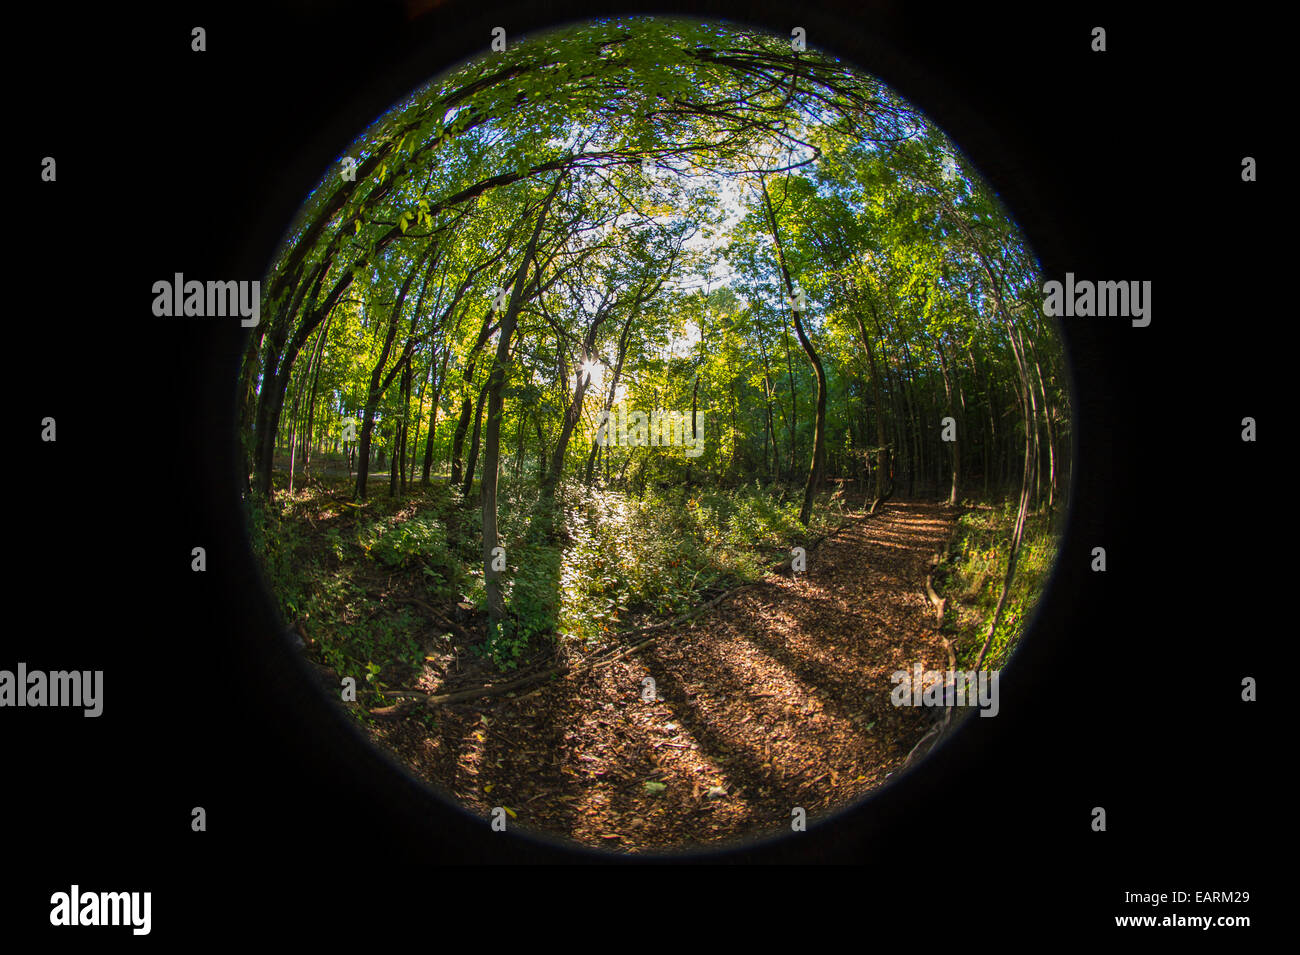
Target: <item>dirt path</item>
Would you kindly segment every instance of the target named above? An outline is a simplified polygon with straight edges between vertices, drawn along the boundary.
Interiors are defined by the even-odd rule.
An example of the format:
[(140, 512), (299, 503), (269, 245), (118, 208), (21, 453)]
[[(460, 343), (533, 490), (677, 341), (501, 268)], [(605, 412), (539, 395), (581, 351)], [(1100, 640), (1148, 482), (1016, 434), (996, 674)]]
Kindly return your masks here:
[[(891, 706), (889, 674), (919, 661), (928, 668), (947, 668), (947, 653), (935, 632), (935, 616), (923, 593), (927, 559), (949, 537), (957, 511), (925, 503), (891, 503), (873, 518), (859, 517), (810, 555), (807, 575), (770, 577), (623, 660), (553, 683), (525, 696), (439, 708), (440, 726), (432, 731), (413, 719), (377, 726), (374, 735), (464, 805), (487, 816), (499, 805), (517, 814), (508, 824), (567, 835), (585, 844), (626, 851), (678, 847), (732, 837), (789, 830), (792, 807), (803, 807), (810, 818), (854, 801), (896, 769), (929, 726), (926, 710)], [(643, 679), (654, 679), (658, 700), (642, 701)]]

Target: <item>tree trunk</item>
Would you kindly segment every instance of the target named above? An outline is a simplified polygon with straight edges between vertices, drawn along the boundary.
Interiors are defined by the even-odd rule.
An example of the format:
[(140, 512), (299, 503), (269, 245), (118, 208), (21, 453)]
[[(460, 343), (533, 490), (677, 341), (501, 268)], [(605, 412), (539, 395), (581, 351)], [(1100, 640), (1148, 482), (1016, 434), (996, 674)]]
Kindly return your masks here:
[(317, 355), (316, 368), (313, 380), (308, 408), (307, 433), (308, 440), (304, 464), (306, 474), (310, 473), (311, 458), (315, 419), (315, 412), (321, 368), (323, 364), (323, 345), (328, 332), (331, 320), (327, 318), (322, 328), (321, 335), (321, 355)]
[(434, 441), (436, 434), (436, 426), (442, 389), (445, 381), (447, 364), (451, 349), (449, 343), (444, 346), (442, 366), (436, 381), (429, 421), (427, 442), (423, 466), (421, 483), (426, 486), (430, 483), (434, 449)]
[[(875, 489), (873, 500), (868, 513), (874, 513), (877, 507), (892, 494), (892, 487), (888, 485), (890, 474), (890, 469), (884, 400), (882, 392), (881, 379), (875, 356), (871, 338), (866, 329), (860, 313), (856, 309), (854, 313), (867, 354), (871, 372), (876, 412), (876, 421), (877, 459)], [(878, 335), (880, 327), (879, 318), (875, 311), (875, 306), (868, 299), (868, 304), (872, 311)]]
[(378, 360), (372, 371), (366, 405), (363, 412), (363, 425), (359, 441), (355, 493), (356, 500), (365, 500), (369, 469), (369, 457), (374, 426), (374, 415), (383, 392), (400, 366), (395, 366), (385, 381), (383, 371), (395, 339), (401, 311), (412, 281), (427, 257), (427, 251), (411, 269), (401, 288), (390, 315), (386, 337)]
[(797, 334), (804, 350), (815, 371), (817, 383), (817, 392), (813, 455), (805, 485), (804, 498), (800, 513), (800, 521), (805, 526), (809, 525), (813, 499), (821, 479), (824, 467), (825, 449), (826, 375), (819, 356), (806, 333), (802, 321), (803, 311), (798, 306), (791, 277), (786, 262), (782, 243), (764, 177), (760, 177), (760, 181), (779, 263), (785, 284), (792, 303), (791, 309)]
[(962, 424), (955, 410), (953, 399), (953, 391), (948, 364), (941, 340), (936, 337), (936, 347), (940, 361), (940, 367), (945, 391), (947, 415), (953, 419), (957, 426), (956, 440), (952, 441), (952, 464), (950, 493), (947, 502), (948, 506), (955, 506), (957, 502), (960, 468), (960, 447), (963, 436)]
[[(618, 384), (624, 364), (627, 342), (631, 326), (636, 315), (636, 308), (629, 309), (628, 317), (624, 324), (619, 338), (618, 351), (603, 409), (607, 414), (612, 411)], [(600, 446), (593, 440), (590, 448), (585, 477), (585, 483), (590, 487), (593, 481), (593, 470), (597, 454)], [(606, 449), (606, 461), (608, 462), (608, 449)]]
[(511, 342), (523, 300), (523, 294), (530, 266), (536, 254), (539, 237), (551, 203), (558, 192), (564, 176), (561, 172), (539, 211), (536, 224), (515, 278), (507, 308), (500, 324), (500, 334), (496, 353), (488, 379), (488, 409), (485, 438), (483, 474), (481, 483), (483, 526), (482, 553), (490, 634), (497, 634), (505, 616), (504, 596), (498, 571), (493, 568), (496, 549), (499, 545), (497, 506), (499, 451), (505, 375)]
[(467, 499), (471, 493), (480, 445), (482, 421), (482, 409), (490, 387), (491, 381), (490, 376), (480, 391), (473, 410), (473, 427), (470, 448), (464, 472), (462, 486), (462, 496)]

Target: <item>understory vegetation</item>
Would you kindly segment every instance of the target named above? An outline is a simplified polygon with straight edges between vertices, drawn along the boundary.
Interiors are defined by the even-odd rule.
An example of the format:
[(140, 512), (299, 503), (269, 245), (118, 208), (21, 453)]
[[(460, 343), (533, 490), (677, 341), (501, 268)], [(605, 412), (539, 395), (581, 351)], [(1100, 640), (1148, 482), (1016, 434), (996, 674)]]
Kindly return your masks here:
[[(1005, 575), (1016, 516), (1015, 502), (970, 507), (960, 518), (945, 561), (936, 572), (936, 587), (948, 600), (944, 629), (952, 640), (959, 670), (973, 668), (995, 613)], [(1027, 516), (1013, 582), (982, 666), (993, 671), (1002, 669), (1015, 651), (1051, 573), (1059, 541), (1058, 514), (1038, 509)]]
[[(756, 484), (732, 489), (648, 487), (640, 495), (566, 484), (545, 511), (539, 511), (532, 481), (502, 482), (501, 533), (508, 556), (507, 617), (500, 628), (468, 646), (469, 652), (504, 672), (526, 661), (580, 655), (646, 620), (678, 616), (724, 589), (757, 579), (788, 555), (792, 546), (813, 541), (831, 527), (840, 510), (823, 508), (806, 529), (799, 523), (797, 493), (788, 500)], [(383, 703), (383, 688), (416, 681), (433, 653), (451, 647), (457, 636), (402, 597), (433, 606), (451, 605), (470, 621), (487, 612), (478, 542), (472, 531), (473, 513), (443, 479), (399, 499), (378, 497), (360, 504), (348, 499), (348, 480), (321, 478), (282, 493), (271, 503), (252, 499), (249, 512), (252, 542), (285, 620), (296, 621), (328, 666), (371, 692), (366, 702)]]

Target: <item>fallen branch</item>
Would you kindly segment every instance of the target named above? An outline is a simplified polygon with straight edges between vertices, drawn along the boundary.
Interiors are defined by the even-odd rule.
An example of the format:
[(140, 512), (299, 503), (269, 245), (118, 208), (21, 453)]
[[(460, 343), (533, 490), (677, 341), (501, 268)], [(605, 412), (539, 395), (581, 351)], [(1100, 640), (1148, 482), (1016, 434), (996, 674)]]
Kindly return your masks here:
[[(843, 518), (835, 527), (818, 537), (805, 547), (805, 551), (811, 554), (826, 541), (834, 537), (842, 530), (853, 522), (853, 518)], [(791, 569), (793, 561), (793, 553), (778, 563), (768, 566), (767, 570), (771, 573), (783, 573)], [(864, 514), (857, 516), (866, 517), (871, 515)]]
[[(933, 586), (933, 575), (943, 560), (944, 552), (940, 551), (932, 555), (927, 562), (928, 569), (925, 580), (925, 589), (927, 597), (936, 610), (937, 620), (937, 635), (944, 645), (948, 658), (949, 672), (955, 671), (956, 665), (955, 653), (951, 643), (942, 631), (947, 598), (940, 598)], [(945, 707), (943, 717), (913, 748), (905, 759), (903, 765), (908, 763), (917, 749), (929, 738), (938, 734), (930, 749), (934, 747), (948, 730), (952, 721), (954, 707)]]
[(373, 596), (379, 599), (390, 599), (399, 603), (406, 603), (414, 605), (425, 611), (443, 626), (454, 631), (465, 640), (469, 642), (477, 642), (480, 638), (452, 620), (432, 605), (418, 597), (401, 595), (386, 597), (381, 594), (367, 592), (367, 596)]
[(942, 723), (936, 723), (918, 742), (907, 755), (900, 766), (905, 766), (909, 763), (917, 749), (927, 740), (940, 731), (943, 725)]
[[(424, 705), (434, 705), (501, 695), (560, 676), (573, 676), (599, 666), (611, 663), (630, 655), (657, 640), (663, 631), (698, 615), (745, 589), (765, 585), (763, 580), (730, 589), (703, 604), (672, 620), (647, 627), (624, 631), (615, 636), (655, 633), (611, 656), (602, 656), (598, 653), (576, 665), (561, 664), (505, 683), (486, 685), (445, 694), (432, 694), (409, 688), (385, 692), (389, 695), (399, 695), (413, 699)], [(369, 712), (379, 718), (395, 717), (408, 708), (400, 703), (390, 707), (383, 707)], [(614, 648), (607, 646), (602, 653)]]
[[(709, 610), (744, 590), (760, 586), (772, 586), (769, 581), (755, 581), (729, 589), (702, 604), (671, 620), (649, 626), (621, 631), (615, 634), (615, 639), (652, 634), (630, 646), (622, 647), (617, 643), (609, 645), (576, 665), (563, 663), (505, 683), (486, 685), (445, 694), (431, 694), (408, 688), (388, 694), (408, 696), (427, 706), (502, 695), (558, 677), (571, 677), (595, 668), (626, 658), (654, 642), (664, 631), (677, 626)], [(423, 600), (413, 597), (396, 597), (391, 599), (412, 603), (423, 608), (463, 634), (464, 631)], [(811, 552), (854, 521), (847, 517), (835, 527), (811, 543), (805, 550)], [(406, 707), (400, 704), (369, 711), (373, 717), (387, 718), (399, 715)], [(778, 572), (791, 566), (793, 556), (772, 568), (770, 572)], [(613, 655), (605, 656), (610, 650), (618, 650)]]
[(946, 598), (940, 598), (933, 587), (933, 575), (942, 560), (942, 551), (933, 555), (929, 561), (929, 568), (925, 580), (925, 586), (926, 594), (931, 603), (935, 607), (937, 615), (937, 626), (941, 629), (943, 624), (946, 605)]
[(539, 679), (551, 674), (569, 677), (628, 657), (654, 642), (662, 635), (663, 631), (687, 621), (720, 604), (723, 600), (751, 587), (766, 585), (766, 582), (760, 581), (730, 589), (672, 620), (646, 627), (621, 632), (615, 636), (652, 633), (654, 634), (609, 656), (602, 655), (613, 649), (617, 646), (608, 646), (575, 666), (563, 665), (554, 668), (548, 673), (539, 674)]

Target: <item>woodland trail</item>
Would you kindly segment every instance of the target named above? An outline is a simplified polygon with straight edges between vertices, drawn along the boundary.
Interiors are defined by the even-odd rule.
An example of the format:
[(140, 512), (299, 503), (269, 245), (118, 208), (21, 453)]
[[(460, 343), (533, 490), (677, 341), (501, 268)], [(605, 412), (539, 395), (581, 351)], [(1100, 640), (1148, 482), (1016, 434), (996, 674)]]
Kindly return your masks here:
[[(487, 818), (497, 805), (515, 813), (508, 825), (566, 835), (584, 844), (625, 851), (666, 849), (789, 830), (792, 807), (804, 807), (809, 819), (851, 804), (897, 770), (930, 726), (928, 711), (891, 705), (889, 674), (917, 663), (946, 670), (949, 659), (924, 590), (928, 558), (948, 540), (959, 511), (930, 503), (894, 502), (872, 517), (850, 513), (847, 525), (808, 556), (807, 574), (768, 577), (623, 659), (561, 679), (521, 695), (439, 708), (436, 730), (410, 719), (374, 726), (371, 734), (458, 802)], [(658, 699), (642, 701), (643, 679), (653, 678)]]

